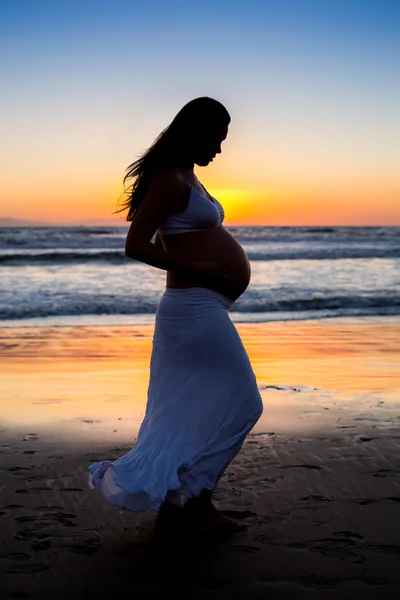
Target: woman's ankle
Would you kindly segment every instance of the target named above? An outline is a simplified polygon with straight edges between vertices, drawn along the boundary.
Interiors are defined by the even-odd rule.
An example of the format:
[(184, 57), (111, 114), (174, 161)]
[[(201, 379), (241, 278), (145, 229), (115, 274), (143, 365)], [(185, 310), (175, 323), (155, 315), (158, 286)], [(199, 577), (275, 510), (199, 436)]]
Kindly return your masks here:
[(212, 507), (212, 490), (203, 489), (199, 495), (195, 497), (188, 499), (185, 505), (188, 508), (194, 507), (192, 508), (200, 507), (198, 508), (207, 507)]

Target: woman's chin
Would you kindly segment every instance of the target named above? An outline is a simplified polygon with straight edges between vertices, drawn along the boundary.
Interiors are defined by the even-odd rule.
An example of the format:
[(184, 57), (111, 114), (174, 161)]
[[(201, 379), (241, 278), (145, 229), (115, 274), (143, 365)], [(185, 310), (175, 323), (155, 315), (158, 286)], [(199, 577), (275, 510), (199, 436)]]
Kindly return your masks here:
[(209, 159), (200, 159), (196, 161), (196, 164), (199, 166), (206, 166), (212, 162), (213, 162), (213, 158)]

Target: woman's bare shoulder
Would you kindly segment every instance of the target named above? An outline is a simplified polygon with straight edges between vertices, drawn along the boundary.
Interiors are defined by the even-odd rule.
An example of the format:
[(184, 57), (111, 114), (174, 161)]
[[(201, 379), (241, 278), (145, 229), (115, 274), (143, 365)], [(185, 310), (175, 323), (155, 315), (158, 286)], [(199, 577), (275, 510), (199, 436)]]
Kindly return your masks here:
[(179, 200), (185, 197), (188, 185), (179, 170), (173, 167), (170, 167), (154, 175), (149, 186), (152, 192), (156, 192), (157, 194), (169, 199)]

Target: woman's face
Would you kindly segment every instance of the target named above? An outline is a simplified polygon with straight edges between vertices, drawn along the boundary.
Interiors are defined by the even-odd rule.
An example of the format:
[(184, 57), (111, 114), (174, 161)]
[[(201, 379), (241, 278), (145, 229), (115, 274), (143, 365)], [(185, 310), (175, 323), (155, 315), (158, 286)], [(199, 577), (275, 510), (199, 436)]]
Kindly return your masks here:
[(222, 142), (226, 139), (228, 131), (228, 125), (222, 128), (214, 130), (202, 140), (196, 150), (195, 158), (194, 162), (199, 166), (207, 166), (211, 162), (212, 162), (216, 155), (222, 153), (221, 146)]

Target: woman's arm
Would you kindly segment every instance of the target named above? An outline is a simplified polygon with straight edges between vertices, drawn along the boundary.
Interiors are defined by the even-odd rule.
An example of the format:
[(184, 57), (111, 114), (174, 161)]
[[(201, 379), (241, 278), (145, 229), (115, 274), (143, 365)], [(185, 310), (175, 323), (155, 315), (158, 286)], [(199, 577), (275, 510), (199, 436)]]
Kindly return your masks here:
[(176, 172), (162, 173), (153, 179), (143, 200), (132, 222), (126, 238), (125, 251), (126, 256), (146, 263), (157, 268), (175, 272), (185, 277), (194, 277), (199, 263), (189, 261), (182, 257), (178, 257), (165, 251), (158, 233), (154, 244), (150, 241), (177, 198), (184, 196), (187, 187)]
[(164, 250), (160, 236), (156, 233), (155, 244), (150, 241), (154, 236), (176, 199), (184, 196), (187, 186), (174, 171), (160, 175), (151, 182), (147, 193), (134, 217), (127, 235), (125, 247), (125, 255), (155, 267), (176, 273), (186, 278), (195, 280), (197, 284), (202, 283), (211, 287), (222, 280), (233, 282), (227, 271), (213, 262), (202, 262), (190, 261), (180, 256), (176, 256)]

